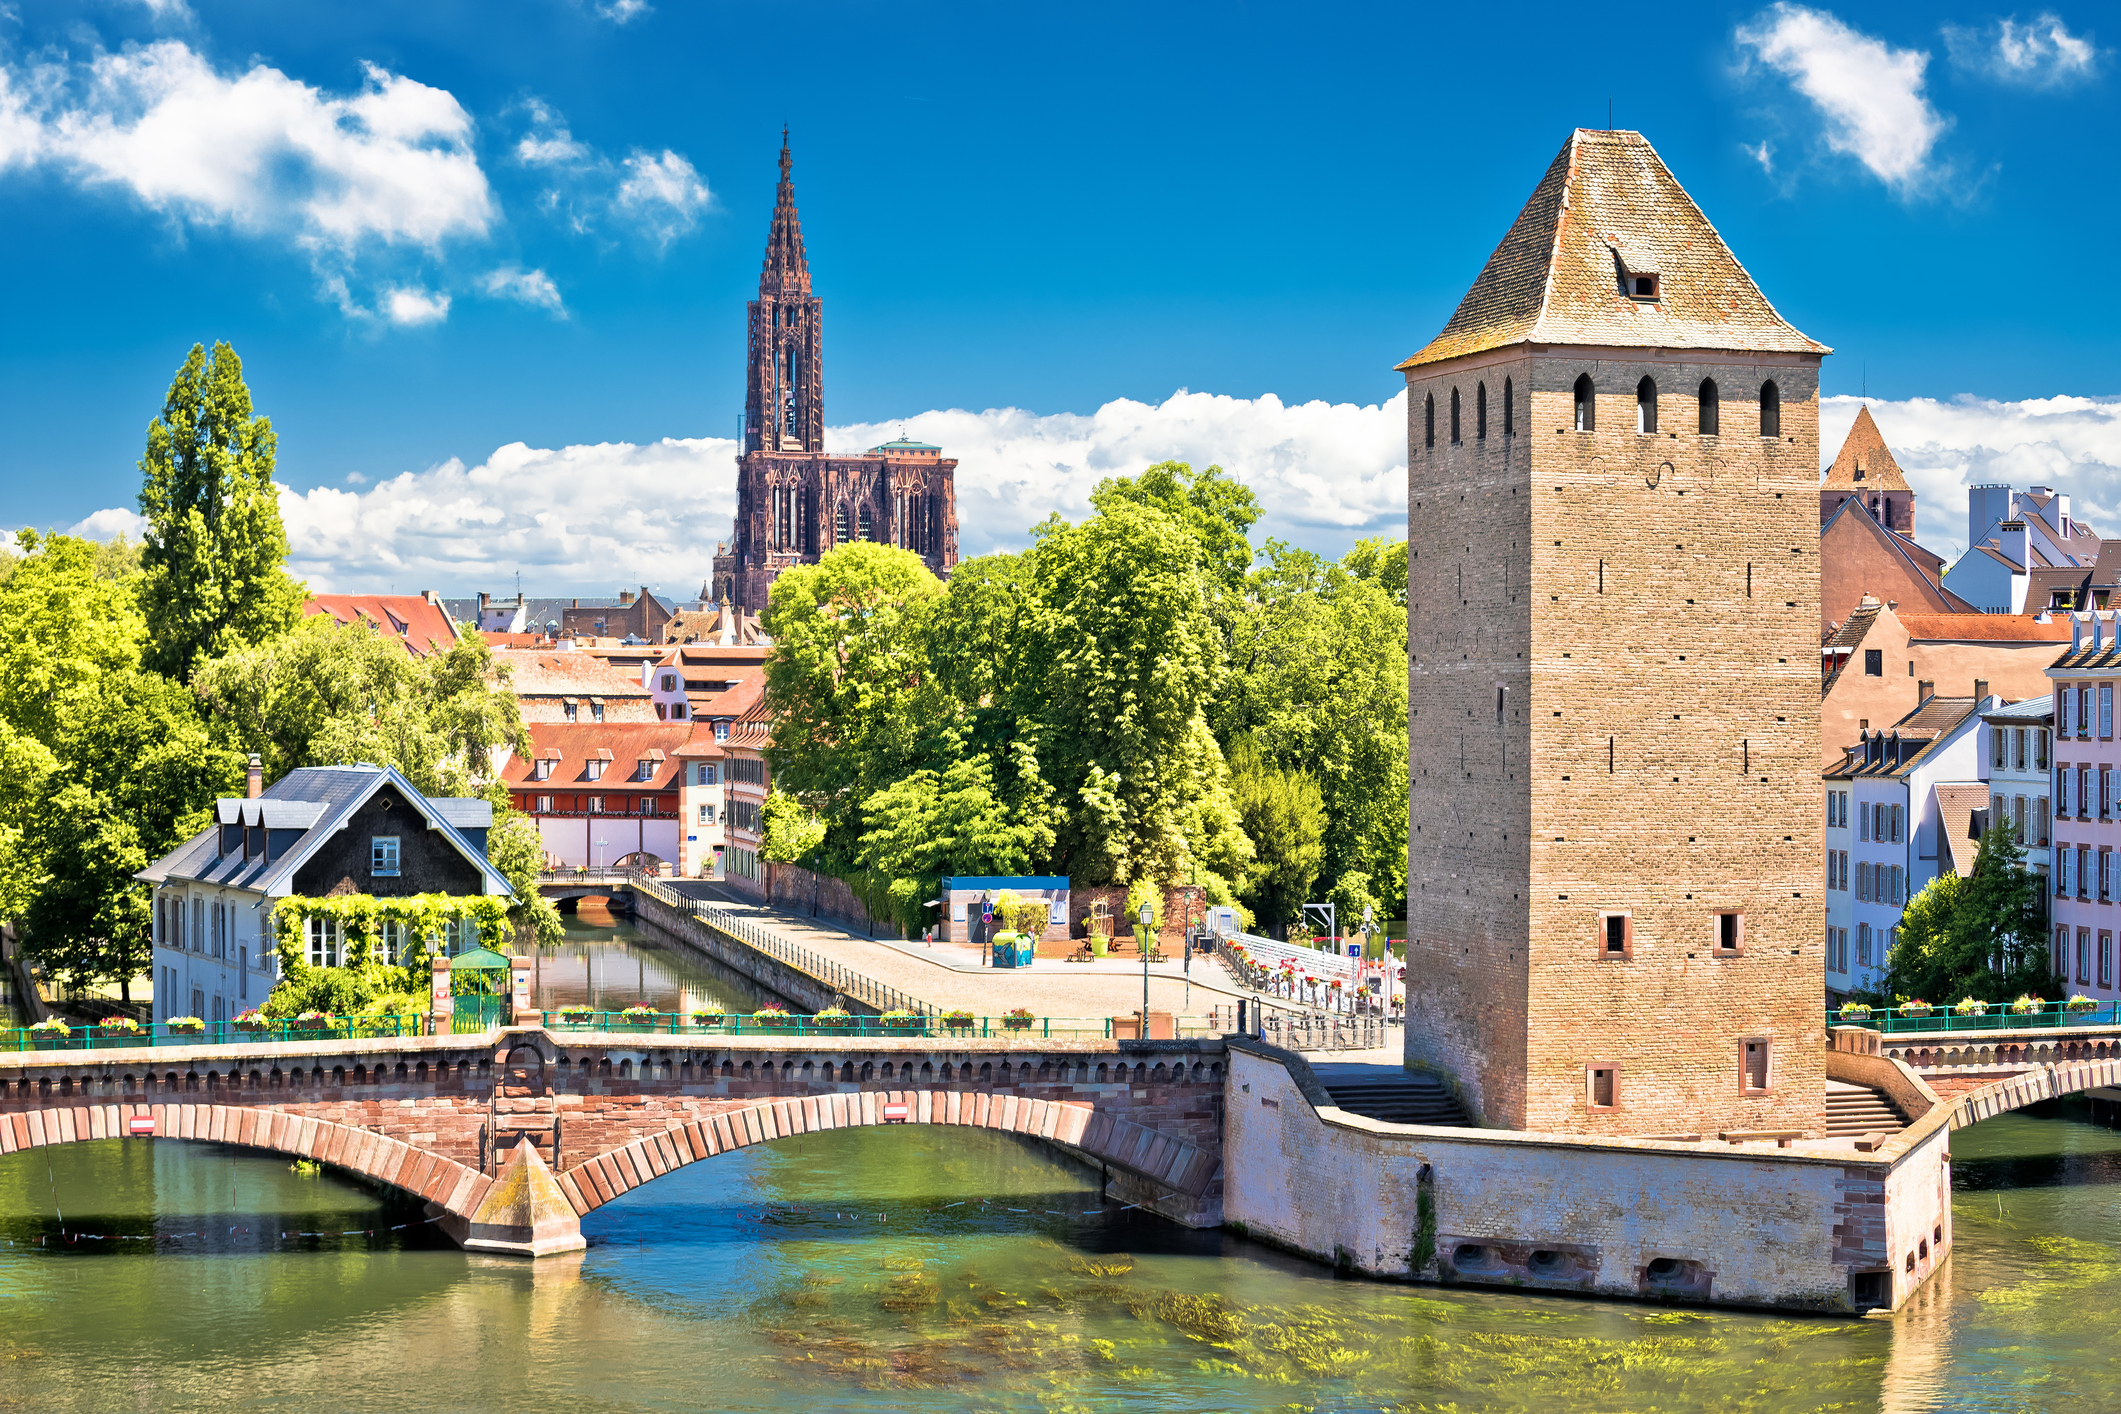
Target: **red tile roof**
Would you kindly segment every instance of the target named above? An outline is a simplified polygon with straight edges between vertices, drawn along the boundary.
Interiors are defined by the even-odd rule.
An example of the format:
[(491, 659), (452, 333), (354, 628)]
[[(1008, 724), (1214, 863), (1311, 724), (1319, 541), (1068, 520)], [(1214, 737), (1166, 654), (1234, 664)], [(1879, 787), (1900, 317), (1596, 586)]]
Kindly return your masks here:
[[(677, 788), (683, 771), (675, 757), (687, 744), (693, 729), (691, 723), (530, 723), (525, 725), (533, 746), (529, 756), (512, 755), (503, 773), (504, 782), (516, 790), (545, 789), (592, 791), (647, 791)], [(531, 780), (531, 761), (539, 757), (559, 761), (550, 777), (542, 781)], [(584, 762), (597, 759), (613, 764), (600, 780), (586, 779)], [(643, 760), (654, 763), (655, 770), (648, 781), (633, 780), (636, 763)]]
[(422, 657), (448, 651), (458, 640), (457, 629), (441, 606), (420, 595), (326, 595), (311, 596), (302, 607), (305, 616), (327, 614), (340, 623), (367, 622), (384, 635), (398, 640), (413, 653)]
[(1897, 618), (1911, 639), (1958, 641), (2067, 641), (2070, 637), (2070, 627), (2066, 618), (2042, 624), (2029, 615), (1898, 613)]

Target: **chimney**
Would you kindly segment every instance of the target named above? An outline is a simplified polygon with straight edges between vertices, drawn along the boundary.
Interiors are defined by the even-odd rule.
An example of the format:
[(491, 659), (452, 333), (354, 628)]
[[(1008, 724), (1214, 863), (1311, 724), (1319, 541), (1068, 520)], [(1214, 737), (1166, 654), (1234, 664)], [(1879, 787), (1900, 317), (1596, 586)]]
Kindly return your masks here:
[(1934, 694), (1934, 682), (1929, 680), (1918, 680), (1918, 705), (1929, 700)]
[(262, 794), (262, 764), (260, 754), (253, 753), (248, 757), (247, 770), (247, 798), (259, 798)]
[(2002, 523), (1999, 529), (1999, 550), (2002, 555), (2021, 570), (2029, 567), (2027, 526), (2021, 519)]
[(634, 601), (634, 592), (630, 590), (621, 590), (619, 593), (619, 606), (624, 607), (631, 606)]
[(482, 614), (488, 608), (490, 601), (490, 593), (481, 591), (478, 595), (478, 600), (479, 608)]
[(1989, 684), (1987, 680), (1975, 679), (1973, 686), (1973, 694), (1977, 701), (1984, 699), (1989, 695)]

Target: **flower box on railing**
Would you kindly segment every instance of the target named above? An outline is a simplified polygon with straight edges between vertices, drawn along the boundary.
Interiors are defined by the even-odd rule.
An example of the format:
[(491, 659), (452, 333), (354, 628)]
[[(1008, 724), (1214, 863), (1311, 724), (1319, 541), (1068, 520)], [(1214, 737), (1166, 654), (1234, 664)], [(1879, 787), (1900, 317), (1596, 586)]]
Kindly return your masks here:
[(206, 1028), (203, 1019), (191, 1016), (170, 1018), (166, 1023), (166, 1029), (172, 1037), (203, 1035)]
[(1027, 1031), (1035, 1025), (1037, 1019), (1029, 1009), (1020, 1007), (1004, 1013), (1000, 1019), (1004, 1029), (1010, 1031)]
[(2094, 1011), (2101, 1005), (2098, 1001), (2082, 994), (2071, 996), (2063, 1005), (2064, 1011), (2071, 1014), (2082, 1014)]
[(623, 1033), (644, 1034), (662, 1030), (661, 1015), (653, 1008), (642, 1004), (624, 1009), (620, 1014), (620, 1025), (615, 1028)]
[(1843, 1005), (1839, 1010), (1838, 1016), (1840, 1021), (1846, 1024), (1859, 1024), (1867, 1022), (1872, 1019), (1872, 1008), (1866, 1004), (1851, 1002)]
[(261, 1009), (254, 1008), (241, 1013), (234, 1018), (233, 1025), (238, 1031), (250, 1034), (261, 1034), (271, 1029), (273, 1023), (263, 1014)]
[(2046, 1005), (2041, 998), (2026, 994), (2014, 999), (2009, 1006), (2011, 1014), (2017, 1016), (2030, 1016), (2042, 1011)]
[(729, 1019), (726, 1013), (718, 1010), (699, 1010), (691, 1013), (689, 1017), (690, 1024), (693, 1028), (703, 1030), (721, 1030)]
[(969, 1031), (975, 1027), (977, 1019), (971, 1011), (955, 1010), (943, 1014), (940, 1019), (941, 1026), (948, 1031), (957, 1032)]
[(770, 1005), (760, 1009), (752, 1014), (751, 1019), (754, 1025), (766, 1029), (780, 1029), (794, 1025), (794, 1017), (784, 1008)]
[(29, 1028), (30, 1038), (35, 1049), (42, 1050), (66, 1049), (71, 1043), (71, 1029), (63, 1020), (52, 1018), (35, 1024)]
[(810, 1020), (810, 1028), (818, 1034), (831, 1035), (859, 1034), (860, 1025), (851, 1012), (844, 1008), (830, 1007), (816, 1013)]
[(925, 1035), (927, 1018), (920, 1013), (908, 1009), (894, 1008), (883, 1013), (880, 1021), (887, 1033), (898, 1035)]
[(1961, 1017), (1976, 1017), (1985, 1015), (1989, 1010), (1989, 1004), (1976, 998), (1966, 997), (1952, 1007), (1954, 1015)]
[(1908, 1000), (1899, 1004), (1897, 1009), (1903, 1017), (1921, 1018), (1930, 1016), (1933, 1009), (1929, 1003), (1919, 1000)]

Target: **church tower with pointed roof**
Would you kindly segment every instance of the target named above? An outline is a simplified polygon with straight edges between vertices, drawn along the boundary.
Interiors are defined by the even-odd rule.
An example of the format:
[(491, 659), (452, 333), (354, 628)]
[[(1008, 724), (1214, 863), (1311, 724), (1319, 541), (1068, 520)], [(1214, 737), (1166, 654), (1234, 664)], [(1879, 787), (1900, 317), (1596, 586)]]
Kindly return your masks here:
[(745, 408), (733, 538), (716, 549), (707, 593), (755, 614), (765, 607), (771, 581), (790, 564), (813, 563), (832, 546), (854, 540), (881, 541), (919, 554), (936, 574), (946, 576), (958, 558), (954, 487), (955, 460), (943, 457), (940, 447), (899, 438), (857, 455), (830, 456), (825, 452), (822, 395), (822, 301), (815, 296), (792, 181), (792, 158), (784, 128), (776, 195), (756, 299), (749, 302)]
[(1866, 406), (1861, 407), (1841, 449), (1820, 487), (1820, 518), (1822, 527), (1843, 504), (1853, 499), (1883, 527), (1907, 535), (1913, 534), (1915, 496)]
[(1828, 349), (1785, 321), (1641, 134), (1573, 132), (1442, 331), (1403, 364), (1409, 407), (1409, 1064), (1444, 1074), (1483, 1125), (1627, 1135), (1821, 1129), (1824, 1111), (1822, 834), (1817, 783), (1818, 368)]

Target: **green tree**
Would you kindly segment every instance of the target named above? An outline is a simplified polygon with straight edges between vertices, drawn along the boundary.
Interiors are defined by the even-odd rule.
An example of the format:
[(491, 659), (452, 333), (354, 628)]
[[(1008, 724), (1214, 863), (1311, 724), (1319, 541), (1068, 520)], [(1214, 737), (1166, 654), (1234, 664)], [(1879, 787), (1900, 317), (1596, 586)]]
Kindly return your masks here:
[(487, 861), (509, 882), (515, 901), (508, 916), (518, 930), (545, 944), (558, 941), (564, 934), (564, 923), (555, 905), (539, 891), (539, 877), (545, 862), (544, 842), (533, 819), (512, 808), (507, 790), (497, 785), (489, 787), (487, 797), (494, 805), (494, 819), (486, 840)]
[(2044, 937), (2039, 879), (2024, 868), (2024, 855), (2008, 822), (1994, 824), (1984, 835), (1970, 875), (1942, 874), (1913, 898), (1903, 912), (1897, 940), (1888, 957), (1887, 987), (1896, 998), (1919, 998), (1943, 1006), (1969, 996), (1991, 1002), (2007, 1001), (2024, 994), (2044, 995), (2054, 989)]
[(1044, 534), (1031, 553), (1041, 597), (1035, 654), (1043, 698), (1038, 734), (1040, 762), (1067, 814), (1054, 847), (1061, 870), (1084, 882), (1185, 880), (1197, 870), (1215, 897), (1249, 866), (1252, 850), (1231, 799), (1228, 768), (1206, 718), (1226, 666), (1223, 642), (1211, 604), (1212, 588), (1191, 531), (1175, 517), (1151, 505), (1116, 499), (1089, 522)]
[(768, 860), (794, 863), (803, 861), (824, 840), (825, 823), (791, 795), (778, 789), (770, 791), (762, 811), (762, 840), (760, 853)]
[(957, 713), (928, 668), (924, 619), (944, 590), (919, 557), (904, 550), (857, 541), (826, 552), (816, 564), (791, 567), (775, 579), (762, 624), (775, 645), (766, 665), (766, 697), (775, 719), (769, 759), (777, 784), (801, 798), (828, 825), (822, 855), (832, 873), (852, 871), (863, 827), (861, 804), (879, 790), (955, 753), (952, 731)]
[(229, 345), (217, 342), (210, 357), (195, 344), (171, 385), (163, 410), (148, 428), (140, 506), (148, 522), (142, 556), (141, 598), (149, 631), (147, 666), (183, 681), (201, 661), (268, 640), (296, 622), (304, 591), (284, 571), (288, 544), (272, 479), (277, 442), (268, 419), (254, 415), (240, 360)]
[[(924, 901), (934, 897), (943, 877), (1028, 874), (1050, 852), (1054, 837), (1051, 812), (1043, 793), (1036, 793), (1028, 808), (1012, 804), (998, 795), (992, 763), (984, 755), (971, 754), (952, 762), (941, 772), (923, 769), (872, 794), (864, 804), (864, 829), (856, 861), (865, 874), (865, 894), (889, 899), (889, 913), (911, 934), (933, 919), (920, 913)], [(1018, 779), (1034, 778), (1035, 766), (1019, 770)]]
[[(1240, 627), (1218, 713), (1226, 742), (1248, 732), (1270, 764), (1304, 771), (1319, 782), (1328, 824), (1318, 876), (1332, 882), (1360, 872), (1383, 916), (1397, 916), (1404, 905), (1407, 834), (1407, 619), (1403, 601), (1395, 602), (1384, 581), (1272, 540), (1251, 580), (1249, 609)], [(1373, 553), (1359, 546), (1351, 561)]]
[(1250, 736), (1234, 740), (1227, 754), (1232, 775), (1233, 794), (1243, 827), (1254, 847), (1254, 863), (1238, 895), (1251, 908), (1259, 926), (1283, 937), (1289, 925), (1298, 922), (1323, 861), (1327, 814), (1317, 781), (1305, 772), (1279, 769), (1266, 760)]
[(0, 676), (12, 689), (0, 697), (0, 762), (11, 777), (0, 793), (0, 825), (9, 911), (22, 920), (26, 949), (55, 977), (80, 985), (115, 981), (123, 989), (149, 965), (148, 894), (131, 876), (204, 825), (212, 800), (241, 778), (241, 758), (212, 744), (186, 689), (139, 666), (142, 627), (128, 581), (99, 574), (102, 547), (72, 537), (23, 534), (17, 541), (27, 554), (0, 593)]
[(1152, 465), (1135, 477), (1108, 478), (1093, 489), (1090, 500), (1101, 515), (1125, 504), (1153, 507), (1178, 520), (1196, 540), (1201, 550), (1201, 563), (1219, 589), (1234, 595), (1241, 594), (1255, 555), (1246, 537), (1263, 512), (1253, 492), (1214, 464), (1197, 473), (1185, 462), (1167, 461)]

